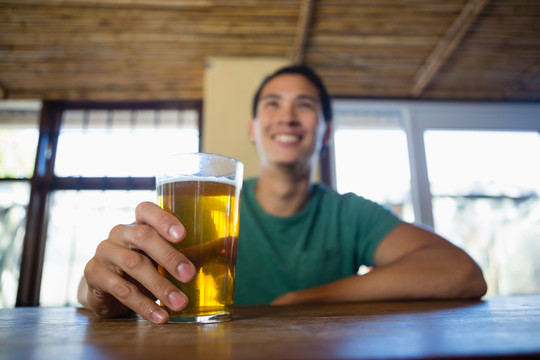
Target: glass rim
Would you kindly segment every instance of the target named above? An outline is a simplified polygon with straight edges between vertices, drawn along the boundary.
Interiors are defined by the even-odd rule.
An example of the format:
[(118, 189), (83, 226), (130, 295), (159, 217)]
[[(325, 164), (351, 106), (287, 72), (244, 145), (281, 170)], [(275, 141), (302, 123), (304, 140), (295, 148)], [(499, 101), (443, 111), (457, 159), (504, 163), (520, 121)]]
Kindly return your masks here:
[(237, 163), (239, 163), (243, 165), (243, 162), (237, 159), (227, 155), (214, 153), (204, 152), (182, 152), (180, 153), (176, 153), (166, 156), (166, 158), (172, 158), (193, 156), (200, 157), (207, 157), (218, 158), (227, 159)]
[[(236, 183), (242, 180), (244, 165), (241, 161), (232, 157), (225, 155), (213, 153), (197, 152), (189, 152), (185, 153), (179, 153), (168, 155), (163, 157), (162, 163), (155, 177), (156, 186), (162, 185), (177, 179), (200, 178), (211, 178), (222, 179)], [(176, 159), (192, 159), (198, 161), (204, 161), (204, 159), (213, 160), (224, 161), (229, 168), (230, 166), (230, 171), (223, 171), (215, 174), (205, 173), (198, 165), (194, 163), (190, 165), (191, 167), (190, 171), (178, 169), (174, 170), (168, 169), (166, 171), (167, 165), (170, 161)]]

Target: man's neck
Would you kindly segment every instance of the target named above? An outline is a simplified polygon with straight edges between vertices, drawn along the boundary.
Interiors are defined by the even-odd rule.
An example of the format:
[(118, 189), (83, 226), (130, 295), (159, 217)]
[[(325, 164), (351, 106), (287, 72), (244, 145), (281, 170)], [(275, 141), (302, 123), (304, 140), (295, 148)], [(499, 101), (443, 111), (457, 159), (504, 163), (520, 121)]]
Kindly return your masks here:
[(298, 173), (284, 169), (277, 170), (263, 169), (255, 186), (255, 193), (257, 201), (263, 210), (269, 214), (282, 217), (293, 215), (297, 213), (304, 207), (308, 200), (311, 184), (310, 178), (311, 174), (310, 172), (298, 174)]

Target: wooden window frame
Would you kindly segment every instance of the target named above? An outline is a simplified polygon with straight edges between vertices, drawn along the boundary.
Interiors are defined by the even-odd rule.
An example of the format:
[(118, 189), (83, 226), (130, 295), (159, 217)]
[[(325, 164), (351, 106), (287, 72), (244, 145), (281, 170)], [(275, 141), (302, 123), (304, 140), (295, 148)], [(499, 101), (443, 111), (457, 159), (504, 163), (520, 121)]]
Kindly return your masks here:
[[(27, 214), (27, 221), (22, 254), (18, 289), (15, 306), (39, 306), (40, 291), (45, 251), (48, 220), (48, 205), (51, 193), (56, 190), (87, 190), (91, 189), (112, 190), (155, 190), (155, 181), (153, 177), (59, 177), (54, 174), (54, 168), (63, 112), (69, 110), (193, 110), (198, 112), (199, 139), (202, 139), (203, 109), (202, 100), (179, 100), (177, 101), (103, 102), (87, 101), (44, 101), (40, 115), (40, 130), (34, 171), (31, 181), (30, 197)], [(199, 140), (199, 152), (203, 143)]]

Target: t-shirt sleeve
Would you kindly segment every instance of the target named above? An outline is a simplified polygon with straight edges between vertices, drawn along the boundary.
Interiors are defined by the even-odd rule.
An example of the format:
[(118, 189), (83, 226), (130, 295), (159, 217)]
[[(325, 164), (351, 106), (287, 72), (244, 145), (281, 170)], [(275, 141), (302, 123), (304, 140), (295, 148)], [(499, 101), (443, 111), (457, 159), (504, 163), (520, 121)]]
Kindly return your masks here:
[(345, 195), (350, 211), (348, 211), (350, 224), (354, 224), (353, 226), (354, 232), (353, 237), (356, 241), (355, 245), (358, 263), (361, 265), (372, 266), (374, 254), (378, 246), (384, 237), (397, 226), (403, 223), (396, 215), (386, 208), (376, 203), (353, 194)]

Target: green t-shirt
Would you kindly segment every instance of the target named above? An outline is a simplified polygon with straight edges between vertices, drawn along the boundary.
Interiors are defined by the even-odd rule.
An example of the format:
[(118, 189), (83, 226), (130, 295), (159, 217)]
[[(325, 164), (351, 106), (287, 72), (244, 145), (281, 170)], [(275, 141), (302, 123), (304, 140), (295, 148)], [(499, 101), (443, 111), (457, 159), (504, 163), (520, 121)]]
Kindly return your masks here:
[(375, 203), (353, 194), (341, 195), (321, 184), (313, 184), (307, 205), (298, 213), (289, 217), (276, 217), (263, 212), (256, 199), (254, 191), (256, 179), (248, 179), (243, 185), (240, 213), (240, 229), (238, 241), (235, 294), (235, 304), (267, 304), (280, 295), (290, 291), (313, 287), (356, 274), (360, 265), (370, 266), (376, 249), (381, 240), (396, 226), (402, 221), (386, 209)]

